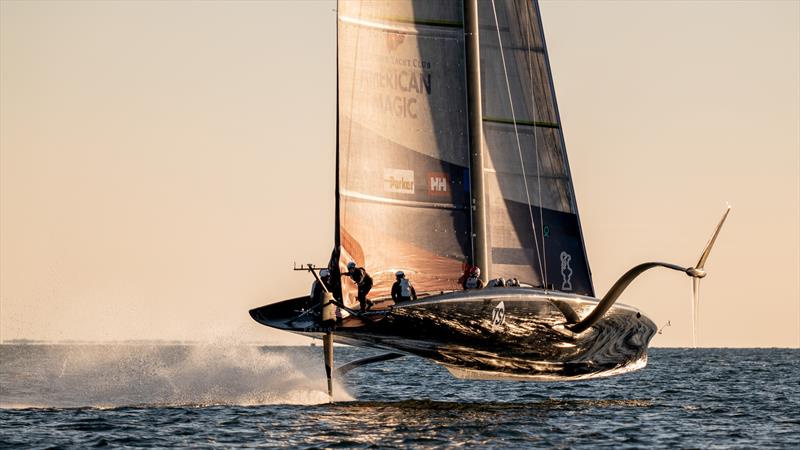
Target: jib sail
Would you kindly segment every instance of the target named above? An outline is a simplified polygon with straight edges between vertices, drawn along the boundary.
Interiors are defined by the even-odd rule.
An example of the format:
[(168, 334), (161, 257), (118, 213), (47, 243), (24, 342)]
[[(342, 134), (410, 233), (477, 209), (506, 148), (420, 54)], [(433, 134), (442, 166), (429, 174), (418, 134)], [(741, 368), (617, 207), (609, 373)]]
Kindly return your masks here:
[(538, 8), (535, 2), (523, 0), (483, 0), (478, 2), (484, 170), (487, 262), (490, 277), (517, 277), (538, 286), (547, 286), (557, 290), (592, 295), (593, 289), (578, 218), (575, 197), (571, 180)]
[[(474, 262), (475, 242), (483, 242), (488, 251), (480, 269), (490, 277), (514, 277), (533, 284), (571, 292), (592, 294), (592, 286), (587, 264), (536, 5), (526, 1), (511, 0), (479, 1), (480, 75), (470, 76), (465, 55), (464, 0), (424, 1), (420, 0), (338, 1), (338, 128), (336, 248), (333, 256), (341, 270), (351, 260), (365, 267), (376, 281), (371, 295), (388, 294), (395, 270), (406, 271), (419, 292), (456, 289), (465, 264)], [(470, 184), (469, 83), (480, 83), (483, 137), (479, 149), (483, 154), (484, 188), (478, 199)], [(486, 236), (473, 236), (473, 205), (485, 209)]]

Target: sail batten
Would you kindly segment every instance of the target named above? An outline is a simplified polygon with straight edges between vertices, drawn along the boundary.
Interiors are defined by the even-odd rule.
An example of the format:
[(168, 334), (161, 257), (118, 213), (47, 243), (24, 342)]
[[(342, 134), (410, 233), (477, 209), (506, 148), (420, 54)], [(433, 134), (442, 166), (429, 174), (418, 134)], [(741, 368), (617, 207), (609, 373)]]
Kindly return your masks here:
[(442, 28), (445, 29), (462, 29), (464, 24), (456, 22), (425, 20), (419, 20), (399, 18), (381, 17), (372, 17), (363, 19), (352, 17), (341, 17), (340, 20), (351, 24), (366, 27), (413, 34), (418, 34), (420, 26), (430, 29)]
[(449, 209), (450, 210), (465, 210), (469, 209), (467, 205), (458, 205), (451, 203), (423, 202), (419, 201), (402, 200), (365, 194), (358, 192), (344, 190), (341, 195), (354, 199), (370, 202), (380, 203), (403, 206), (418, 208)]
[(558, 123), (541, 121), (523, 120), (517, 119), (516, 122), (513, 118), (507, 117), (492, 117), (484, 116), (482, 119), (484, 122), (513, 125), (529, 127), (554, 128), (560, 128), (560, 125)]
[(381, 27), (387, 24), (398, 24), (415, 25), (452, 28), (463, 28), (463, 22), (457, 21), (426, 19), (407, 17), (395, 17), (381, 16), (367, 17), (362, 19), (353, 17), (342, 16), (340, 20), (347, 22), (377, 27)]

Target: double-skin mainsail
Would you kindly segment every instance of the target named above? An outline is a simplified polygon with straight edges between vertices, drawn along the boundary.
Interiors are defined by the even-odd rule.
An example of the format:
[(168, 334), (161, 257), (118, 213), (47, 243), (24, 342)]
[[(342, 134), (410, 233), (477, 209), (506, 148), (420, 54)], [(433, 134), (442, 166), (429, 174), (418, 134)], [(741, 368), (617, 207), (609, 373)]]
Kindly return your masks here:
[[(374, 296), (387, 293), (398, 269), (411, 276), (418, 292), (437, 292), (457, 289), (465, 264), (479, 265), (485, 278), (517, 278), (529, 285), (593, 296), (593, 287), (582, 238), (537, 3), (524, 0), (483, 0), (477, 2), (478, 70), (471, 69), (467, 46), (472, 33), (465, 20), (464, 0), (427, 1), (385, 1), (339, 1), (338, 17), (338, 123), (336, 251), (340, 269), (353, 260), (375, 278)], [(480, 130), (470, 130), (470, 112), (483, 111), (476, 123)], [(475, 167), (471, 152), (481, 152), (482, 167)], [(474, 188), (482, 180), (483, 190)]]

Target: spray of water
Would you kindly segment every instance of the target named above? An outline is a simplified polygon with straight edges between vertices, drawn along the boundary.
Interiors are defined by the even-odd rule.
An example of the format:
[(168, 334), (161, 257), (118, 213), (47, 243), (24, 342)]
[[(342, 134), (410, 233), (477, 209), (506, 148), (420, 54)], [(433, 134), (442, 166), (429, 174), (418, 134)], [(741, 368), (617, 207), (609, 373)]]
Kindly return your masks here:
[[(264, 350), (254, 346), (236, 345), (194, 345), (190, 346), (140, 345), (87, 345), (59, 346), (15, 346), (14, 351), (28, 354), (10, 355), (11, 349), (4, 348), (3, 360), (2, 406), (61, 407), (79, 407), (83, 406), (110, 407), (137, 405), (218, 405), (315, 404), (328, 402), (324, 372), (318, 355), (289, 349)], [(337, 400), (352, 400), (341, 386), (336, 386)]]

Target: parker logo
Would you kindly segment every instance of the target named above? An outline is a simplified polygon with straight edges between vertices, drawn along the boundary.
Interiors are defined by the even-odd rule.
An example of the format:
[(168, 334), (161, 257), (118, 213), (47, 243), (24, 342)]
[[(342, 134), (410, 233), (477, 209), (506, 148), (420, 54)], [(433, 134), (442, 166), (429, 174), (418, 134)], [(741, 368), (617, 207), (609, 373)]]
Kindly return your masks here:
[(384, 190), (388, 192), (407, 194), (415, 194), (414, 183), (414, 173), (412, 170), (394, 169), (384, 168)]
[(447, 195), (449, 192), (449, 179), (446, 173), (439, 172), (429, 172), (427, 176), (428, 182), (428, 195)]
[(403, 42), (405, 38), (405, 34), (393, 33), (386, 33), (386, 46), (389, 51), (393, 51), (399, 47)]

